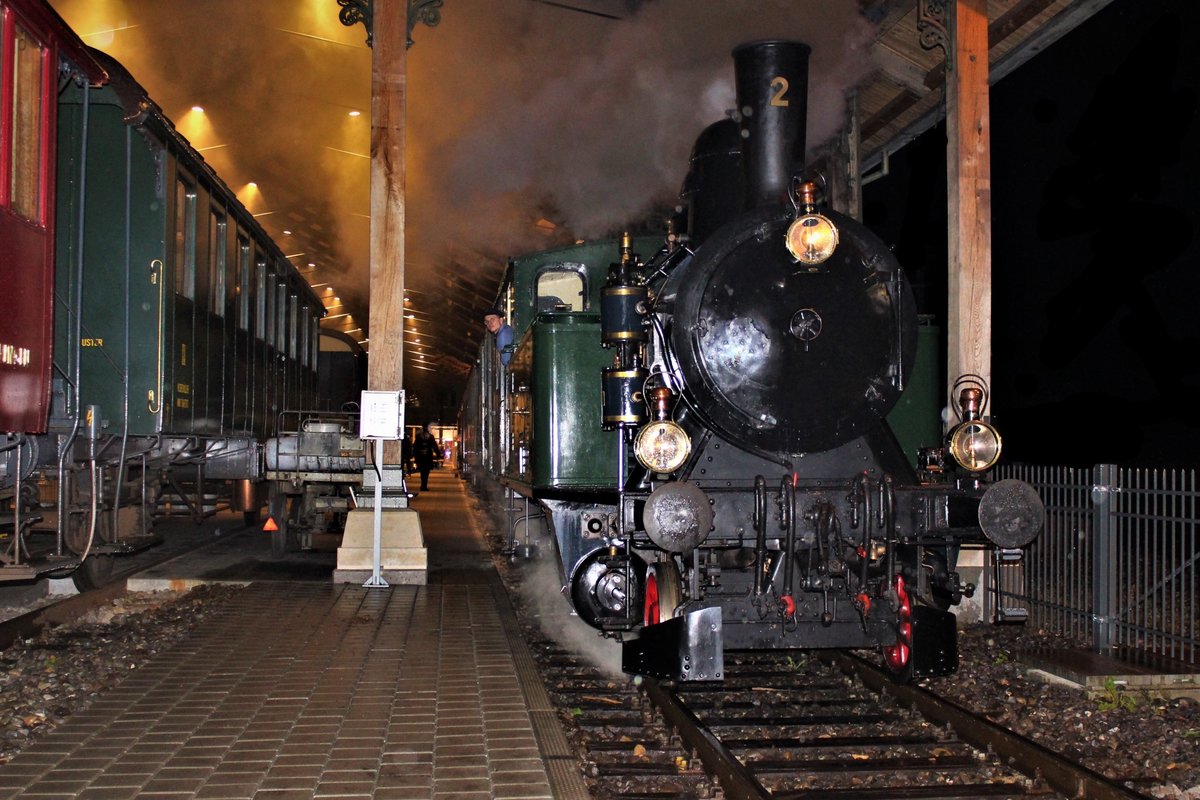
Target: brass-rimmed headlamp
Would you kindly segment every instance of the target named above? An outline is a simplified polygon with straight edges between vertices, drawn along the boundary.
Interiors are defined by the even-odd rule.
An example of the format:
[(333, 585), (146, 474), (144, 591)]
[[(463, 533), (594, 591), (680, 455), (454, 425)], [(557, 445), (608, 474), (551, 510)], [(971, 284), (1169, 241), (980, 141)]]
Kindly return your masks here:
[(975, 376), (963, 376), (955, 385), (968, 384), (961, 392), (958, 399), (958, 415), (962, 421), (951, 430), (948, 443), (951, 456), (962, 468), (972, 473), (982, 473), (992, 468), (999, 460), (1002, 450), (1002, 441), (998, 430), (991, 424), (982, 419), (987, 400), (986, 388), (972, 380)]
[(987, 471), (995, 465), (1000, 457), (1002, 449), (1001, 437), (995, 427), (989, 423), (977, 420), (962, 423), (955, 428), (950, 435), (949, 444), (950, 453), (956, 462), (969, 472), (976, 473)]
[(649, 471), (660, 474), (672, 473), (682, 467), (690, 454), (691, 448), (690, 438), (680, 425), (668, 419), (674, 398), (670, 388), (660, 387), (648, 392), (656, 419), (641, 428), (634, 439), (634, 453), (639, 463)]
[(816, 211), (817, 184), (810, 180), (800, 181), (796, 189), (795, 201), (798, 215), (788, 228), (785, 239), (786, 248), (796, 261), (810, 267), (814, 267), (826, 261), (831, 257), (839, 242), (839, 231), (830, 219)]

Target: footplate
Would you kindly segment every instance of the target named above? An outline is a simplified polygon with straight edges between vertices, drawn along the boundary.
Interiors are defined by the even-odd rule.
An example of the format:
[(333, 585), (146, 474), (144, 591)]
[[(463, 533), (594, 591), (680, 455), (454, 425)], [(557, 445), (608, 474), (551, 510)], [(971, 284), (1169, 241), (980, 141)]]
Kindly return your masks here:
[(623, 642), (622, 667), (626, 673), (649, 676), (662, 680), (691, 681), (724, 680), (721, 608), (714, 607), (700, 610), (653, 625), (644, 627), (637, 638)]

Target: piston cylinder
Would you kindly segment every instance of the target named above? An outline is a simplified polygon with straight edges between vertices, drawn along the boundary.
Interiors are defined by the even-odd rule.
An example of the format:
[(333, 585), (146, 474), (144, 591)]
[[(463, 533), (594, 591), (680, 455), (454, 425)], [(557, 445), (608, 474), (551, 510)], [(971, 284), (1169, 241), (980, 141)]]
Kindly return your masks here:
[(629, 368), (619, 367), (611, 367), (603, 370), (603, 393), (602, 404), (604, 429), (611, 430), (620, 426), (630, 426), (644, 424), (648, 418), (642, 388), (648, 376), (648, 371), (640, 367)]
[(618, 284), (605, 286), (601, 290), (601, 335), (603, 344), (607, 346), (628, 342), (643, 342), (648, 338), (639, 309), (645, 308), (647, 299), (647, 290), (645, 286)]

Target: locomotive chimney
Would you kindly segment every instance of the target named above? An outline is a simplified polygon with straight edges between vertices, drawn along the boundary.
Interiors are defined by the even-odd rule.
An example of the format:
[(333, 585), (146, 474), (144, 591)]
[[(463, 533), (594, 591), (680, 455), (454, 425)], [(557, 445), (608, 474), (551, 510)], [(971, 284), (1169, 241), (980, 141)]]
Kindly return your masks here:
[(806, 140), (808, 61), (811, 50), (806, 44), (793, 41), (772, 40), (743, 44), (733, 51), (736, 74), (737, 116), (742, 146), (742, 162), (745, 179), (745, 210), (787, 202), (792, 178), (803, 170)]

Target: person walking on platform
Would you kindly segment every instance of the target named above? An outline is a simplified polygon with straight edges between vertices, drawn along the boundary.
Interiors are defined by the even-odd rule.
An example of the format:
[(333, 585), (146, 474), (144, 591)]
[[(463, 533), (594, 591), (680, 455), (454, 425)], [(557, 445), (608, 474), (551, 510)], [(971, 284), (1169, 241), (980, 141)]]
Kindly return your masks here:
[(433, 434), (429, 431), (430, 423), (426, 423), (420, 432), (416, 435), (413, 445), (413, 456), (421, 477), (420, 490), (427, 490), (429, 474), (433, 466), (436, 451), (438, 447), (436, 439)]

